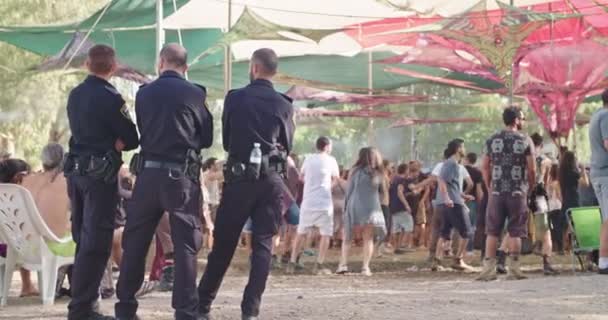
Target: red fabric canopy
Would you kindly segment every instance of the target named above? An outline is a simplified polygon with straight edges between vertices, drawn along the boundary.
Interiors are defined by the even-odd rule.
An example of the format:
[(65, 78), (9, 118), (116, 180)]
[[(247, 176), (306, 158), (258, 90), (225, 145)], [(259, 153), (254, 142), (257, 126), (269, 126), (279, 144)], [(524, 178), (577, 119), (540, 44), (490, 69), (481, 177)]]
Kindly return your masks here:
[(389, 118), (393, 116), (393, 113), (390, 112), (376, 111), (368, 109), (363, 109), (351, 111), (329, 110), (322, 108), (307, 109), (305, 108), (299, 108), (295, 110), (298, 117), (343, 117), (366, 118)]
[(367, 107), (376, 107), (384, 105), (404, 103), (421, 102), (428, 101), (428, 96), (392, 95), (374, 95), (354, 94), (331, 91), (299, 86), (294, 86), (285, 93), (295, 100), (311, 100), (325, 102), (343, 103), (358, 104)]
[(455, 123), (477, 123), (481, 122), (481, 119), (475, 118), (454, 118), (434, 119), (430, 119), (410, 118), (406, 117), (399, 120), (390, 125), (390, 128), (404, 127), (414, 125), (430, 124)]

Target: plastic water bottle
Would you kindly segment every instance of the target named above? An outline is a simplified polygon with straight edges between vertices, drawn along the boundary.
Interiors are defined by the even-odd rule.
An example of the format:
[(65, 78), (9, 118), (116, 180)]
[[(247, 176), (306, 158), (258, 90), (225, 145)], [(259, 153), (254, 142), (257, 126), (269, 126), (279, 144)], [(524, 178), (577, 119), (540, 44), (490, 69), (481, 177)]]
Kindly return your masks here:
[(260, 143), (254, 143), (253, 148), (250, 155), (249, 164), (254, 175), (256, 179), (259, 178), (261, 169), (262, 157), (262, 152), (260, 147), (261, 147)]

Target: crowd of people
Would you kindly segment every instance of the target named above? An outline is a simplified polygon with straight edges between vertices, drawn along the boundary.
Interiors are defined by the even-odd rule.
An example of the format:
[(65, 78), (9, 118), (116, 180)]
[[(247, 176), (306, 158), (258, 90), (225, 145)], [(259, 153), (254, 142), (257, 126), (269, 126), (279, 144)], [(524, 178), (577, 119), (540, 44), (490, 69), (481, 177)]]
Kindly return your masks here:
[[(224, 147), (230, 156), (224, 161), (211, 157), (198, 166), (199, 154), (177, 163), (157, 155), (172, 155), (173, 140), (195, 144), (199, 150), (212, 144), (211, 116), (203, 105), (196, 108), (199, 124), (190, 126), (189, 121), (172, 121), (174, 138), (158, 135), (156, 129), (167, 120), (148, 109), (138, 109), (142, 148), (149, 151), (139, 169), (122, 167), (112, 179), (79, 170), (80, 161), (94, 167), (95, 156), (66, 155), (62, 146), (53, 142), (42, 149), (42, 170), (34, 173), (26, 161), (10, 158), (0, 161), (0, 183), (19, 184), (30, 191), (48, 228), (59, 237), (72, 236), (77, 244), (61, 249), (76, 255), (75, 265), (60, 270), (56, 296), (72, 295), (69, 319), (114, 319), (100, 315), (92, 306), (99, 292), (104, 299), (117, 295), (116, 315), (136, 320), (137, 298), (156, 290), (174, 292), (173, 304), (179, 319), (209, 319), (210, 308), (238, 243), (250, 250), (251, 276), (243, 298), (243, 319), (256, 319), (270, 264), (290, 274), (309, 271), (317, 275), (346, 274), (358, 269), (363, 276), (373, 276), (372, 260), (379, 255), (407, 254), (417, 250), (428, 250), (428, 265), (431, 271), (446, 269), (474, 272), (471, 263), (475, 248), (481, 251), (483, 267), (476, 280), (496, 280), (499, 274), (508, 274), (507, 279), (526, 279), (521, 269), (520, 254), (528, 252), (540, 256), (545, 276), (560, 273), (551, 263), (552, 254), (572, 250), (567, 212), (574, 207), (600, 205), (604, 217), (608, 211), (608, 181), (608, 115), (605, 107), (591, 121), (592, 160), (590, 170), (576, 159), (575, 153), (564, 148), (556, 154), (545, 153), (543, 135), (536, 133), (529, 137), (523, 131), (527, 119), (519, 107), (506, 107), (503, 114), (504, 127), (486, 140), (480, 161), (476, 153), (467, 153), (464, 139), (451, 139), (447, 144), (440, 162), (428, 170), (417, 160), (394, 164), (373, 147), (361, 148), (352, 167), (340, 166), (332, 154), (332, 139), (321, 135), (313, 146), (317, 151), (302, 158), (291, 151), (294, 127), (291, 102), (273, 90), (270, 80), (276, 74), (278, 57), (270, 49), (260, 49), (252, 56), (251, 85), (228, 95), (223, 118)], [(71, 144), (72, 151), (102, 142), (118, 151), (135, 149), (139, 143), (134, 123), (125, 115), (123, 98), (107, 82), (116, 64), (112, 48), (98, 45), (89, 51), (88, 65), (93, 74), (72, 94), (86, 96), (99, 89), (118, 106), (113, 116), (122, 122), (122, 136)], [(159, 91), (172, 107), (177, 96), (168, 88), (180, 87), (202, 105), (205, 90), (183, 81), (187, 58), (185, 49), (173, 43), (161, 51), (163, 74), (156, 83), (138, 92), (138, 107), (155, 105)], [(254, 96), (265, 102), (273, 99), (275, 128), (267, 130), (256, 108), (246, 109), (252, 114), (239, 114), (240, 99)], [(281, 150), (290, 155), (278, 164), (287, 168), (270, 170), (268, 154), (263, 157), (257, 135), (264, 133), (272, 143), (265, 152)], [(196, 291), (196, 260), (201, 244), (211, 250), (206, 271)], [(608, 229), (605, 223), (597, 266), (601, 274), (608, 274)], [(22, 296), (39, 295), (27, 270), (21, 269)], [(143, 281), (149, 245), (155, 235), (155, 254), (147, 281)], [(337, 270), (329, 269), (327, 259), (330, 248), (341, 248)], [(362, 247), (362, 268), (352, 268), (352, 246)], [(85, 140), (91, 138), (81, 132), (85, 127), (73, 119), (73, 132)], [(92, 267), (102, 283), (100, 287), (84, 275)], [(249, 128), (248, 121), (256, 121), (257, 131), (243, 133), (229, 128)], [(77, 118), (79, 99), (72, 97), (71, 117)], [(311, 268), (303, 263), (302, 255), (317, 256)], [(65, 274), (70, 281), (70, 289), (63, 288)], [(109, 154), (100, 159), (114, 165)], [(179, 119), (188, 112), (167, 115)], [(0, 244), (0, 255), (6, 255), (6, 246)], [(608, 107), (608, 90), (602, 98)], [(198, 132), (185, 138), (184, 131)], [(205, 135), (195, 130), (205, 127)], [(94, 73), (98, 67), (107, 73)], [(115, 290), (116, 271), (119, 279)], [(111, 246), (102, 243), (106, 238)]]
[[(306, 156), (301, 165), (297, 155), (290, 155), (285, 181), (284, 226), (274, 240), (273, 267), (279, 269), (285, 263), (288, 274), (308, 269), (299, 261), (303, 253), (316, 254), (316, 261), (311, 269), (314, 274), (333, 274), (325, 264), (330, 247), (341, 247), (340, 263), (335, 273), (342, 274), (349, 272), (349, 250), (353, 244), (363, 247), (362, 275), (372, 275), (370, 263), (375, 254), (403, 254), (416, 250), (429, 250), (429, 265), (434, 272), (448, 266), (456, 270), (472, 270), (464, 261), (475, 248), (480, 249), (484, 257), (497, 260), (490, 266), (497, 272), (506, 273), (505, 261), (510, 252), (521, 252), (521, 243), (512, 245), (513, 239), (536, 239), (531, 250), (542, 258), (545, 275), (558, 274), (549, 261), (554, 251), (562, 255), (570, 248), (566, 213), (570, 208), (599, 205), (589, 182), (588, 169), (577, 161), (573, 152), (562, 149), (559, 158), (553, 158), (544, 153), (543, 137), (537, 133), (531, 136), (531, 144), (524, 155), (533, 159), (534, 178), (530, 183), (546, 190), (547, 209), (532, 213), (525, 199), (509, 196), (492, 200), (492, 190), (512, 189), (507, 180), (525, 173), (503, 177), (500, 181), (484, 176), (476, 153), (466, 153), (463, 139), (455, 139), (449, 142), (443, 156), (445, 160), (439, 163), (428, 173), (423, 173), (423, 164), (416, 160), (397, 164), (383, 158), (376, 148), (361, 148), (355, 165), (349, 169), (340, 166), (332, 155), (332, 141), (327, 137), (319, 137), (315, 146), (318, 152)], [(61, 145), (53, 143), (42, 149), (42, 171), (33, 173), (25, 160), (7, 159), (0, 163), (1, 182), (20, 184), (31, 192), (46, 224), (59, 238), (70, 234), (69, 203), (65, 178), (61, 172), (64, 151)], [(173, 246), (168, 215), (164, 214), (156, 231), (156, 249), (149, 277), (138, 293), (138, 297), (156, 290), (171, 291), (173, 279)], [(213, 246), (214, 223), (221, 195), (223, 161), (210, 157), (204, 162), (201, 177), (204, 202), (200, 212), (205, 231), (205, 247), (209, 249)], [(126, 217), (125, 204), (130, 199), (135, 177), (125, 167), (120, 171), (119, 188), (120, 204), (116, 209), (116, 225), (111, 257), (101, 290), (104, 299), (114, 295), (113, 275), (120, 265), (122, 256), (121, 240)], [(27, 270), (21, 269), (22, 297), (38, 294)], [(244, 227), (242, 245), (250, 244), (251, 221)], [(501, 143), (489, 142), (487, 154), (508, 152), (497, 148)], [(511, 218), (503, 238), (504, 221), (499, 221), (506, 216)], [(59, 285), (57, 295), (70, 293)], [(496, 214), (485, 214), (487, 205)], [(453, 259), (451, 264), (444, 263), (448, 256)], [(493, 169), (491, 175), (495, 175), (501, 170)], [(489, 229), (487, 245), (484, 237)], [(318, 247), (318, 252), (311, 250), (313, 245)], [(505, 170), (513, 172), (512, 165)], [(521, 217), (512, 216), (520, 211)], [(525, 277), (519, 272), (516, 277)], [(497, 243), (502, 236), (502, 244)]]

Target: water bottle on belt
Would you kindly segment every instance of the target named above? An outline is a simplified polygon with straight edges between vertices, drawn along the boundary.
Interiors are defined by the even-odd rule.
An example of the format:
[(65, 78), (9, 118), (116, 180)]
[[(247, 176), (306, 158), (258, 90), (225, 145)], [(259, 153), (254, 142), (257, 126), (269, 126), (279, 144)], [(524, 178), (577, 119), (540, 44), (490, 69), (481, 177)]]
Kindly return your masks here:
[(254, 145), (250, 155), (249, 164), (248, 168), (251, 176), (252, 177), (257, 180), (260, 176), (261, 169), (262, 163), (262, 154), (261, 147), (260, 143), (256, 143), (252, 144)]

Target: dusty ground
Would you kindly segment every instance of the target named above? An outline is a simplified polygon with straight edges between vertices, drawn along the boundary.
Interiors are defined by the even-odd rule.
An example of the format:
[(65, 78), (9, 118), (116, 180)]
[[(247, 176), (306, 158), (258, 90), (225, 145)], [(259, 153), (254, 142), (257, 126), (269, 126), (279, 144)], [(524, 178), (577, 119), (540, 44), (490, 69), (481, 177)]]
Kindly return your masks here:
[[(537, 257), (525, 257), (526, 267), (532, 279), (520, 281), (507, 281), (503, 279), (490, 283), (481, 283), (472, 281), (474, 274), (465, 274), (448, 271), (432, 273), (423, 269), (424, 251), (400, 256), (390, 256), (379, 259), (372, 266), (375, 272), (374, 277), (366, 278), (357, 275), (316, 277), (304, 274), (289, 277), (278, 271), (271, 276), (264, 299), (262, 319), (342, 320), (362, 319), (539, 319), (608, 320), (608, 277), (589, 273), (572, 275), (569, 257), (561, 257), (557, 259), (563, 272), (561, 276), (548, 278), (540, 275)], [(214, 306), (213, 315), (217, 320), (240, 319), (240, 300), (246, 281), (246, 253), (240, 249), (238, 255), (226, 279)], [(25, 299), (11, 298), (8, 306), (0, 310), (0, 319), (65, 319), (67, 300), (59, 300), (54, 307), (43, 307), (38, 299)], [(169, 293), (153, 293), (140, 300), (140, 315), (144, 319), (173, 319)], [(113, 310), (114, 300), (102, 301), (102, 310), (109, 313)], [(10, 294), (15, 297), (20, 286), (17, 273)], [(351, 265), (355, 271), (361, 263), (356, 257)], [(422, 271), (408, 271), (415, 267), (422, 267)], [(336, 258), (332, 258), (331, 266), (335, 267)], [(307, 257), (307, 263), (313, 260)]]

